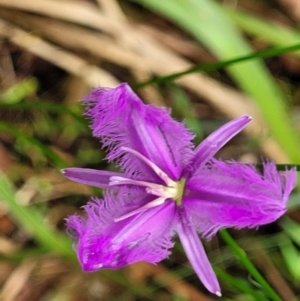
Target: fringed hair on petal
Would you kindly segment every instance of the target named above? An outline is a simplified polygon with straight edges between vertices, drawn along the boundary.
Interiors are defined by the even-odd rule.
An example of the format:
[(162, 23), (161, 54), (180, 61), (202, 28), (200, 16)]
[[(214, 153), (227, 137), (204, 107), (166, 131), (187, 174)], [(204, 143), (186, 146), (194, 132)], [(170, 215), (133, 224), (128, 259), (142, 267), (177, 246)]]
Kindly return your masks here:
[(78, 239), (83, 232), (84, 234), (86, 227), (86, 220), (84, 217), (80, 216), (77, 214), (70, 216), (66, 219), (67, 234), (76, 239)]
[(263, 170), (264, 178), (268, 180), (274, 184), (274, 187), (277, 187), (277, 189), (281, 189), (281, 192), (283, 197), (283, 201), (286, 202), (288, 201), (288, 198), (291, 192), (295, 187), (297, 179), (297, 172), (296, 167), (290, 168), (292, 169), (287, 169), (287, 167), (285, 171), (278, 171), (274, 162), (267, 161), (263, 161)]
[(294, 167), (290, 169), (287, 169), (283, 172), (281, 174), (282, 179), (285, 184), (283, 190), (283, 198), (285, 202), (287, 202), (289, 198), (291, 191), (296, 187), (297, 181), (297, 169), (298, 168)]
[(277, 171), (275, 163), (271, 162), (263, 162), (263, 171), (261, 172), (256, 169), (254, 165), (247, 165), (231, 161), (229, 163), (214, 159), (200, 171), (193, 175), (186, 183), (186, 189), (190, 192), (186, 196), (185, 204), (190, 215), (191, 221), (202, 235), (206, 237), (210, 237), (220, 229), (229, 227), (242, 228), (253, 228), (273, 222), (286, 212), (286, 203), (290, 193), (296, 182), (296, 171), (293, 169), (282, 172)]
[(89, 96), (85, 97), (84, 102), (87, 108), (85, 113), (91, 121), (91, 128), (95, 137), (100, 138), (104, 148), (108, 149), (107, 159), (110, 161), (116, 161), (128, 174), (133, 175), (142, 170), (147, 170), (147, 175), (151, 175), (151, 170), (139, 159), (121, 149), (121, 147), (128, 147), (134, 149), (147, 157), (153, 162), (159, 165), (163, 165), (163, 161), (159, 154), (168, 153), (168, 157), (172, 158), (174, 164), (174, 168), (180, 168), (176, 165), (183, 165), (192, 155), (193, 144), (191, 142), (193, 136), (181, 123), (174, 120), (170, 117), (170, 110), (162, 107), (157, 107), (150, 105), (145, 105), (127, 84), (122, 84), (114, 89), (102, 88), (94, 89)]
[(271, 190), (275, 193), (273, 194), (281, 197), (284, 194), (289, 194), (295, 186), (296, 180), (296, 172), (295, 167), (289, 170), (283, 171), (278, 171), (275, 162), (266, 160), (262, 161), (263, 171), (258, 170), (255, 164), (249, 164), (239, 163), (235, 161), (224, 161), (216, 159), (212, 159), (205, 167), (214, 171), (216, 175), (224, 175), (224, 180), (226, 180), (225, 176), (230, 180), (232, 178), (246, 183), (255, 187), (257, 184), (260, 189), (266, 188), (270, 193)]
[[(167, 211), (162, 208), (155, 208), (151, 210), (159, 210), (156, 215), (156, 211), (149, 214), (140, 214), (118, 222), (114, 222), (114, 218), (121, 216), (128, 212), (127, 204), (132, 195), (126, 192), (126, 186), (121, 195), (124, 199), (112, 194), (108, 193), (104, 196), (104, 200), (94, 199), (89, 202), (84, 208), (87, 215), (87, 220), (81, 219), (77, 220), (77, 217), (71, 217), (69, 221), (71, 227), (77, 231), (77, 240), (75, 246), (81, 263), (85, 271), (93, 271), (102, 268), (120, 268), (125, 265), (140, 261), (145, 261), (153, 263), (157, 263), (169, 255), (169, 249), (174, 245), (171, 241), (172, 232), (171, 228), (163, 217), (171, 219), (169, 213), (170, 203)], [(162, 223), (163, 226), (159, 226), (158, 222)], [(132, 199), (130, 203), (135, 203)], [(139, 203), (139, 199), (135, 201)]]

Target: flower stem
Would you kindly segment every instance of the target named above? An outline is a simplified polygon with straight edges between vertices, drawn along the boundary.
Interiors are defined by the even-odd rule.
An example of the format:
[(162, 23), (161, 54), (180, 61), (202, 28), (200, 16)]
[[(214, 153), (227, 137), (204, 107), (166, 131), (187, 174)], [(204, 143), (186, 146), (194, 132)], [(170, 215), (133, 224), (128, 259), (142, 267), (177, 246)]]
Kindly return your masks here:
[(270, 285), (264, 278), (249, 259), (243, 249), (242, 250), (226, 230), (223, 230), (219, 232), (219, 233), (222, 238), (232, 250), (238, 259), (245, 267), (254, 278), (261, 286), (265, 292), (272, 300), (277, 301), (282, 301), (282, 300)]

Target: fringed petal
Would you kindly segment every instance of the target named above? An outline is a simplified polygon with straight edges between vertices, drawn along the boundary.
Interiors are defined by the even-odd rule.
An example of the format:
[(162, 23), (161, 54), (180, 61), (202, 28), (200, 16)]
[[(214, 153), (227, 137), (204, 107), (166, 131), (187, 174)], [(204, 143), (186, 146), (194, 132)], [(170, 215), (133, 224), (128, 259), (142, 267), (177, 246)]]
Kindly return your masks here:
[(244, 129), (249, 123), (253, 119), (249, 116), (242, 116), (228, 122), (219, 128), (202, 141), (195, 150), (192, 158), (188, 165), (187, 170), (191, 175), (195, 170), (200, 169), (231, 139)]
[(121, 173), (114, 172), (102, 170), (89, 169), (85, 168), (66, 168), (62, 170), (62, 174), (67, 178), (73, 181), (77, 182), (91, 186), (98, 187), (104, 189), (109, 187), (110, 178), (114, 176), (118, 176), (120, 177), (124, 175)]
[(191, 221), (199, 232), (204, 236), (209, 238), (222, 228), (231, 227), (242, 228), (247, 227), (251, 228), (272, 222), (280, 217), (286, 210), (286, 203), (290, 193), (296, 182), (296, 170), (292, 169), (284, 172), (277, 172), (275, 163), (267, 162), (263, 163), (264, 172), (262, 174), (256, 170), (254, 166), (242, 164), (235, 162), (224, 162), (217, 160), (212, 160), (208, 165), (187, 181), (185, 195), (183, 201), (184, 206)]
[(170, 111), (165, 109), (144, 104), (127, 84), (122, 84), (114, 89), (108, 88), (100, 88), (93, 90), (91, 94), (84, 99), (87, 106), (87, 115), (92, 121), (91, 126), (94, 136), (99, 137), (104, 147), (108, 147), (108, 154), (107, 158), (111, 161), (116, 160), (129, 176), (140, 174), (147, 177), (148, 180), (159, 180), (152, 170), (143, 162), (135, 156), (121, 149), (121, 147), (127, 147), (135, 150), (149, 159), (176, 181), (180, 178), (183, 167), (190, 159), (192, 155), (192, 143), (193, 135), (180, 123), (175, 121), (169, 116)]
[[(76, 239), (76, 245), (75, 245), (80, 263), (85, 271), (94, 271), (102, 268), (117, 269), (129, 264), (141, 261), (146, 261), (152, 263), (156, 263), (169, 256), (169, 249), (174, 246), (171, 240), (172, 232), (171, 227), (175, 212), (175, 206), (173, 202), (169, 202), (118, 222), (113, 220), (127, 213), (129, 208), (134, 208), (137, 204), (128, 204), (132, 196), (127, 194), (124, 189), (121, 195), (125, 198), (122, 201), (111, 194), (107, 195), (104, 200), (94, 200), (89, 202), (85, 207), (85, 211), (87, 215), (87, 219), (77, 216), (72, 216), (67, 219), (67, 224), (69, 231)], [(144, 198), (140, 203), (143, 204), (149, 200)]]
[(176, 232), (177, 232), (183, 247), (188, 258), (192, 266), (199, 278), (203, 284), (210, 292), (215, 294), (221, 297), (220, 287), (218, 281), (209, 261), (206, 254), (202, 244), (195, 230), (189, 221), (184, 209), (180, 212), (179, 219), (180, 221), (176, 227)]

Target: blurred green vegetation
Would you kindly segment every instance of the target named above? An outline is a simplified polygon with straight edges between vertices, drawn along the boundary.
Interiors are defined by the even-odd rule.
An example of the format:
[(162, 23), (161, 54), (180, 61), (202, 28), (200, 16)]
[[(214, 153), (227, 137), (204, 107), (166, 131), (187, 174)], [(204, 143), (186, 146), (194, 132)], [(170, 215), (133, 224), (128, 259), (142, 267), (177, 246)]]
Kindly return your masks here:
[[(92, 137), (79, 100), (90, 88), (89, 83), (104, 80), (127, 81), (150, 103), (153, 95), (165, 105), (172, 106), (172, 115), (181, 120), (196, 134), (195, 142), (199, 143), (204, 137), (232, 116), (228, 116), (206, 96), (197, 93), (180, 82), (181, 78), (199, 73), (208, 76), (223, 87), (223, 94), (245, 96), (251, 105), (249, 110), (255, 110), (267, 126), (267, 134), (263, 128), (261, 135), (242, 135), (233, 140), (219, 155), (225, 159), (250, 160), (256, 163), (262, 155), (271, 156), (273, 149), (261, 147), (261, 143), (271, 137), (282, 151), (276, 158), (287, 158), (290, 163), (300, 165), (300, 120), (299, 116), (300, 42), (299, 19), (283, 5), (283, 1), (269, 1), (263, 4), (253, 0), (230, 6), (231, 1), (200, 0), (176, 1), (137, 0), (133, 1), (88, 1), (91, 6), (82, 6), (80, 1), (55, 3), (66, 8), (75, 8), (69, 18), (52, 10), (53, 0), (42, 0), (43, 9), (35, 8), (31, 1), (9, 4), (0, 0), (0, 21), (11, 27), (0, 34), (6, 38), (2, 43), (0, 64), (1, 76), (0, 115), (0, 200), (0, 266), (4, 273), (0, 275), (0, 297), (7, 300), (214, 300), (214, 296), (207, 294), (187, 262), (181, 246), (177, 243), (170, 258), (157, 266), (139, 264), (117, 271), (100, 271), (94, 274), (84, 274), (78, 265), (71, 240), (65, 232), (64, 217), (80, 212), (80, 207), (94, 194), (101, 195), (101, 191), (67, 181), (60, 173), (61, 167), (74, 166), (114, 170), (115, 166), (104, 160), (105, 155), (98, 142)], [(298, 300), (300, 293), (300, 204), (299, 191), (292, 195), (288, 213), (278, 222), (257, 230), (223, 231), (211, 241), (204, 244), (220, 281), (224, 300)], [(188, 66), (173, 73), (160, 74), (160, 67), (146, 51), (141, 56), (143, 68), (138, 64), (139, 52), (135, 53), (136, 61), (130, 62), (130, 49), (136, 49), (141, 37), (132, 31), (135, 25), (146, 42), (157, 39), (160, 44), (158, 31), (165, 32), (166, 47), (171, 49), (169, 60), (174, 61), (174, 53), (189, 62)], [(83, 29), (92, 35), (97, 33), (103, 46), (114, 44), (129, 56), (109, 59), (109, 54), (93, 52), (88, 48), (89, 37), (81, 42), (67, 41), (59, 37), (73, 26), (80, 36)], [(28, 45), (18, 38), (20, 34), (21, 29), (31, 37), (35, 35), (50, 47), (34, 48), (34, 43)], [(62, 51), (70, 57), (69, 66), (59, 60)], [(113, 20), (115, 27), (109, 26), (105, 38), (102, 33), (107, 29), (102, 21)], [(127, 37), (113, 39), (122, 28), (129, 33)], [(176, 43), (186, 45), (189, 52), (181, 52)], [(47, 31), (52, 26), (61, 25), (62, 31)], [(227, 105), (238, 111), (239, 103), (234, 101)], [(11, 289), (15, 275), (19, 275), (15, 291)], [(103, 78), (89, 79), (102, 73)], [(110, 53), (117, 51), (107, 46)]]

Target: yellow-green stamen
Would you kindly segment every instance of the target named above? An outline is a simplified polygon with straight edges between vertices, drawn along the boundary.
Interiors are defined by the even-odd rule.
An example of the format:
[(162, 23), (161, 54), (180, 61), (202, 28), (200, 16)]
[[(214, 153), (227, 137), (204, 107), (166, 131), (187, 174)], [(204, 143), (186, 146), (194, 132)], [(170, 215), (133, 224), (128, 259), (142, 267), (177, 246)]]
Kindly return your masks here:
[(179, 206), (182, 204), (182, 199), (184, 191), (185, 184), (186, 180), (187, 179), (183, 178), (178, 182), (177, 191), (177, 195), (175, 199), (176, 204)]

